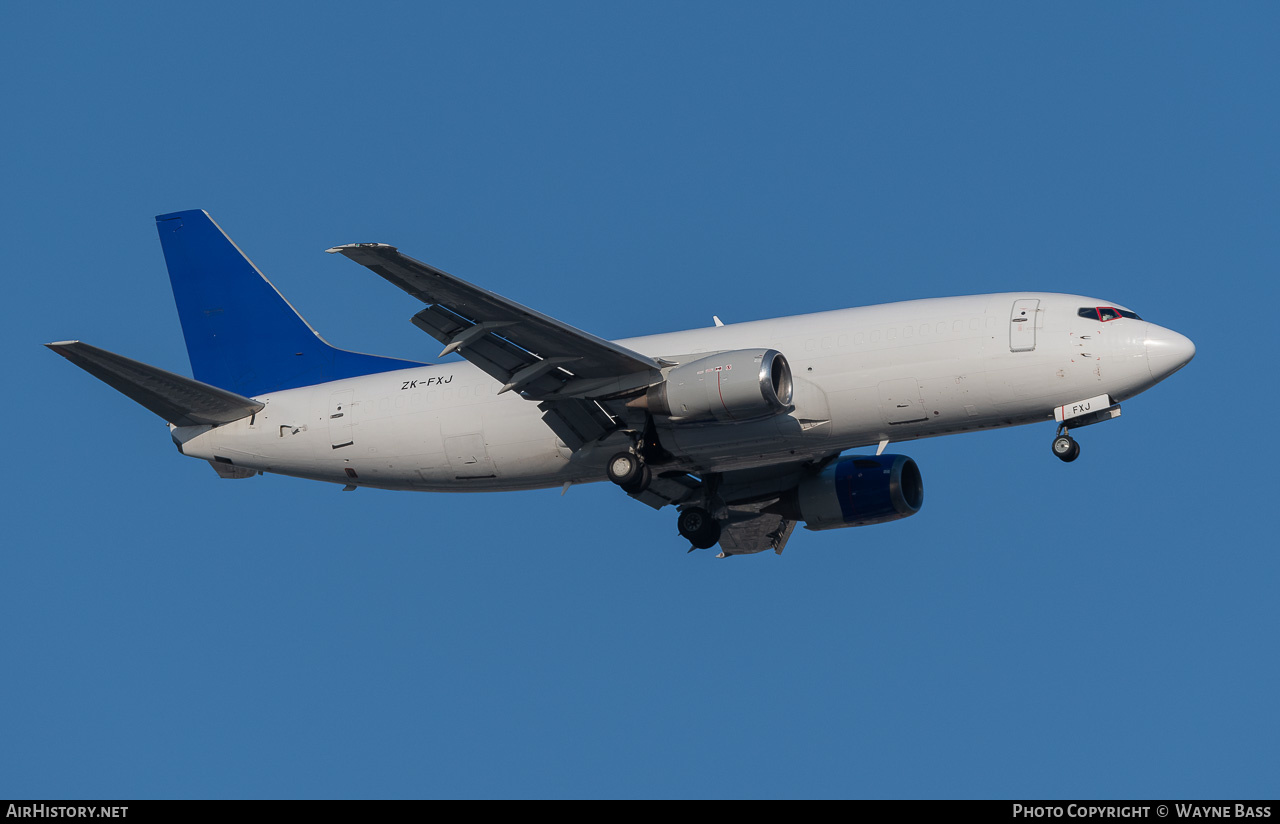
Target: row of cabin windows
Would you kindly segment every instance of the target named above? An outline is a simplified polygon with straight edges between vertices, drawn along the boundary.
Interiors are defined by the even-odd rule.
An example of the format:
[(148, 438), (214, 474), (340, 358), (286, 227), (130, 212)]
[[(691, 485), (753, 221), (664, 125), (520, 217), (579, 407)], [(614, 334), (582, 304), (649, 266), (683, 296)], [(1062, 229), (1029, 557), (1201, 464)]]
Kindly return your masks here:
[[(882, 340), (895, 340), (900, 336), (905, 339), (913, 337), (916, 333), (916, 326), (890, 327), (886, 329), (873, 329), (869, 333), (857, 332), (852, 334), (852, 344), (859, 347), (868, 341), (874, 345)], [(932, 334), (944, 335), (949, 330), (954, 333), (962, 332), (967, 327), (972, 332), (980, 331), (982, 327), (982, 318), (974, 317), (967, 320), (958, 320), (933, 324), (921, 324), (917, 333), (922, 337)], [(846, 334), (806, 340), (806, 351), (812, 351), (819, 349), (842, 348), (850, 344), (850, 336)], [(986, 320), (986, 327), (993, 330), (996, 326), (996, 319), (989, 316)]]

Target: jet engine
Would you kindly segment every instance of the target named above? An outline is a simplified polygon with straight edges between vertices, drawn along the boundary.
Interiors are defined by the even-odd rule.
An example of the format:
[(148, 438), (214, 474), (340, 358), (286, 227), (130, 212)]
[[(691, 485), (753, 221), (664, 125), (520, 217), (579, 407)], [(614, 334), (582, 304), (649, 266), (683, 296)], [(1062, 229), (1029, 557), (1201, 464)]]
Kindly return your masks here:
[(877, 456), (853, 456), (842, 458), (803, 480), (777, 503), (770, 506), (765, 510), (805, 523), (807, 530), (822, 530), (882, 523), (908, 517), (921, 510), (924, 494), (922, 476), (915, 462), (907, 456), (885, 454)]
[(791, 411), (793, 384), (790, 366), (782, 353), (772, 349), (747, 349), (722, 352), (680, 365), (669, 372), (663, 382), (650, 387), (645, 394), (628, 403), (630, 407), (647, 409), (656, 416), (668, 417), (671, 422), (734, 422), (771, 417)]

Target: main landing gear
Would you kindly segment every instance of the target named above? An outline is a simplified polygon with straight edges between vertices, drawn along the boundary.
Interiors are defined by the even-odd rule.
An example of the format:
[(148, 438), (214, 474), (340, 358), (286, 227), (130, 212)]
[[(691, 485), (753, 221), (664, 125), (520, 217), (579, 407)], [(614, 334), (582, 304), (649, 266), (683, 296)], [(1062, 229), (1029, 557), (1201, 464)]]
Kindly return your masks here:
[(609, 480), (621, 487), (624, 491), (630, 494), (637, 494), (644, 491), (649, 485), (652, 478), (651, 471), (636, 452), (627, 451), (618, 453), (609, 459), (606, 469)]
[(1052, 444), (1052, 450), (1054, 455), (1064, 462), (1069, 463), (1076, 460), (1080, 454), (1080, 444), (1069, 435), (1066, 426), (1060, 426)]
[[(673, 456), (663, 448), (658, 439), (655, 425), (649, 416), (643, 433), (632, 433), (633, 443), (629, 449), (615, 453), (608, 461), (605, 468), (608, 479), (629, 494), (637, 495), (649, 488), (653, 478), (652, 472), (645, 458), (660, 466), (672, 460)], [(723, 504), (714, 493), (719, 481), (716, 475), (702, 477), (704, 484), (702, 506), (684, 506), (678, 515), (677, 526), (680, 535), (690, 542), (692, 549), (709, 549), (719, 542), (722, 532), (722, 524), (709, 509), (723, 509)]]
[[(706, 549), (715, 546), (719, 541), (722, 529), (721, 524), (707, 509), (698, 506), (684, 508), (678, 516), (677, 527), (680, 535), (690, 542), (692, 549)], [(629, 494), (638, 494), (648, 487), (652, 479), (651, 469), (635, 451), (617, 452), (606, 464), (607, 477)]]
[(677, 525), (680, 535), (690, 542), (693, 549), (707, 549), (713, 547), (719, 541), (721, 534), (721, 524), (707, 510), (700, 507), (691, 507), (682, 510), (678, 518)]
[(632, 446), (626, 451), (618, 452), (609, 459), (606, 469), (608, 479), (619, 486), (629, 494), (639, 494), (649, 487), (652, 477), (651, 471), (647, 464), (646, 458), (657, 466), (669, 462), (673, 457), (660, 443), (652, 415), (646, 414), (644, 430), (631, 432)]

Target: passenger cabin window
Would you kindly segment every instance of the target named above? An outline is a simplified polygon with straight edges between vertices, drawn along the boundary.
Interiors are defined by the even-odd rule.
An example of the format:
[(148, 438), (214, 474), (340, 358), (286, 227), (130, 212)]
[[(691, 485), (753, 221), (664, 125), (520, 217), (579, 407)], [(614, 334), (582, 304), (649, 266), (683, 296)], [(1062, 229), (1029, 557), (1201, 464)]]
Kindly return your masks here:
[(1085, 307), (1078, 310), (1078, 316), (1092, 320), (1099, 320), (1103, 322), (1111, 321), (1122, 317), (1137, 320), (1142, 320), (1136, 313), (1127, 310), (1123, 310), (1112, 307), (1102, 306), (1104, 307)]

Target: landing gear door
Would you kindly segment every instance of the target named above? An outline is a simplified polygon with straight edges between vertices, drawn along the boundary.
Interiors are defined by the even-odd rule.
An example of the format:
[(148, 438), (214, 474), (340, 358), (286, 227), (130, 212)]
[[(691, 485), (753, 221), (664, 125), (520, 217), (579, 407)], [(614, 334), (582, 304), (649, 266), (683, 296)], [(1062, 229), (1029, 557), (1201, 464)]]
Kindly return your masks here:
[(1036, 329), (1040, 324), (1038, 299), (1021, 299), (1014, 302), (1012, 309), (1010, 321), (1010, 351), (1015, 352), (1034, 351), (1036, 346)]

